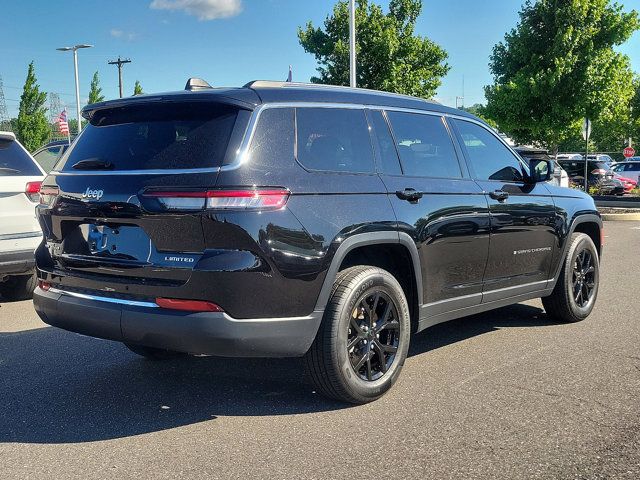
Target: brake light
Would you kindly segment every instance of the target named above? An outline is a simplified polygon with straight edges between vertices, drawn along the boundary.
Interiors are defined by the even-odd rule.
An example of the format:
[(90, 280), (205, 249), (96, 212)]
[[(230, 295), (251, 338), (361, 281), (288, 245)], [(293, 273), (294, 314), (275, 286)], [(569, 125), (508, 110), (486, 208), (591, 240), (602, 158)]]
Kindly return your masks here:
[(214, 303), (206, 301), (163, 298), (156, 298), (155, 302), (159, 307), (174, 310), (196, 312), (221, 312), (225, 311), (221, 307)]
[(276, 210), (284, 207), (291, 192), (285, 189), (252, 189), (250, 190), (219, 190), (197, 191), (153, 191), (144, 193), (145, 197), (155, 198), (168, 210), (201, 210), (205, 209), (226, 210)]
[(55, 187), (41, 186), (39, 191), (40, 197), (40, 204), (48, 206), (52, 205), (55, 199), (59, 193), (59, 188)]
[(47, 291), (49, 290), (51, 286), (50, 283), (42, 280), (39, 280), (38, 283), (39, 288), (43, 290), (43, 291)]
[(38, 181), (33, 182), (27, 182), (25, 189), (25, 194), (31, 202), (37, 203), (39, 199), (39, 193), (42, 182)]

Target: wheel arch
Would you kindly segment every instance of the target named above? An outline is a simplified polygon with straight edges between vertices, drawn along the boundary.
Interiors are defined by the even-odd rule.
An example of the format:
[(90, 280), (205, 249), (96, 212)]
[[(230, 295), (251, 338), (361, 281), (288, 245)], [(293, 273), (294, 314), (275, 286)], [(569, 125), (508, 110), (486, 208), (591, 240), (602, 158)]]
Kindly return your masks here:
[[(374, 249), (387, 246), (392, 249), (403, 249), (407, 254), (407, 259), (412, 273), (411, 282), (412, 288), (415, 288), (414, 295), (418, 305), (423, 304), (422, 275), (419, 256), (415, 243), (407, 233), (390, 231), (388, 232), (373, 232), (353, 235), (342, 241), (333, 256), (317, 300), (315, 310), (323, 310), (327, 303), (333, 285), (339, 271), (351, 265), (350, 261), (356, 258), (359, 252), (364, 253), (368, 247)], [(383, 262), (373, 262), (374, 266), (384, 267), (385, 262), (389, 264), (389, 259), (385, 258)], [(404, 289), (402, 279), (398, 279)]]
[(603, 230), (603, 223), (600, 215), (593, 213), (587, 214), (577, 214), (573, 219), (567, 232), (562, 249), (562, 254), (558, 257), (558, 261), (555, 267), (552, 279), (553, 284), (547, 286), (553, 288), (557, 282), (561, 270), (566, 258), (570, 244), (570, 238), (575, 232), (587, 234), (593, 241), (596, 246), (599, 258), (601, 257), (603, 246), (601, 235)]

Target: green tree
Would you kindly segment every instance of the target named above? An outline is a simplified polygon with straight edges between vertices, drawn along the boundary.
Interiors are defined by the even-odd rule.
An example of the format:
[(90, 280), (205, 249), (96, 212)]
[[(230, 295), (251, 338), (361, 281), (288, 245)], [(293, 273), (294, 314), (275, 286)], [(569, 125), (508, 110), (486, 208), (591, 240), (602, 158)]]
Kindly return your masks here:
[(98, 71), (96, 71), (93, 76), (90, 87), (88, 102), (90, 104), (96, 103), (104, 101), (105, 97), (102, 94), (102, 89), (99, 85), (99, 80)]
[(50, 127), (46, 115), (47, 110), (44, 106), (46, 102), (47, 96), (46, 92), (41, 92), (38, 85), (34, 70), (33, 60), (29, 65), (26, 79), (20, 101), (19, 110), (15, 131), (17, 137), (28, 151), (34, 151), (45, 143), (49, 137), (50, 131)]
[(562, 141), (573, 136), (579, 130), (582, 118), (586, 116), (594, 120), (613, 113), (615, 102), (627, 104), (633, 91), (630, 85), (632, 77), (628, 58), (612, 48), (623, 43), (640, 27), (637, 11), (624, 12), (621, 6), (608, 0), (527, 0), (520, 12), (520, 20), (515, 29), (506, 34), (504, 41), (495, 46), (490, 61), (490, 67), (495, 83), (485, 88), (487, 100), (486, 114), (497, 122), (501, 129), (521, 143), (541, 143), (554, 152)]
[(137, 80), (136, 79), (134, 86), (134, 90), (133, 95), (138, 95), (143, 94), (143, 91), (140, 82)]
[[(359, 87), (413, 95), (428, 98), (433, 96), (450, 68), (446, 62), (448, 55), (441, 47), (430, 40), (414, 33), (416, 21), (422, 10), (422, 0), (390, 0), (389, 12), (385, 14), (380, 6), (365, 0), (358, 0), (356, 12), (357, 44), (357, 83)], [(320, 76), (310, 78), (313, 83), (349, 85), (349, 9), (346, 1), (341, 0), (334, 6), (332, 14), (325, 19), (324, 28), (316, 27), (310, 22), (303, 28), (298, 29), (299, 42), (306, 51), (314, 55), (319, 65), (317, 70)]]
[(469, 107), (462, 107), (461, 109), (478, 117), (484, 121), (492, 127), (497, 129), (497, 125), (495, 121), (486, 115), (486, 108), (483, 104), (473, 104), (473, 105)]

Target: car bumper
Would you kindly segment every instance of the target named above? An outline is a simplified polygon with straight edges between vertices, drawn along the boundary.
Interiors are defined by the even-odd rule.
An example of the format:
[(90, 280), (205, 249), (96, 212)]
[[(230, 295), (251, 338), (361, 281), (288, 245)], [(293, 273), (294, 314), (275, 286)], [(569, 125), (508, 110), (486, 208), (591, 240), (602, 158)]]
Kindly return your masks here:
[(66, 292), (52, 288), (47, 291), (36, 287), (33, 299), (36, 311), (42, 320), (50, 325), (89, 336), (158, 348), (190, 353), (235, 357), (292, 357), (304, 355), (313, 342), (322, 317), (322, 312), (317, 311), (306, 317), (255, 319), (235, 319), (222, 312), (204, 312), (196, 313), (176, 311), (161, 308), (151, 302), (140, 302)]
[(31, 250), (23, 250), (0, 253), (0, 275), (15, 275), (26, 274), (32, 272), (35, 266), (34, 250), (30, 249)]

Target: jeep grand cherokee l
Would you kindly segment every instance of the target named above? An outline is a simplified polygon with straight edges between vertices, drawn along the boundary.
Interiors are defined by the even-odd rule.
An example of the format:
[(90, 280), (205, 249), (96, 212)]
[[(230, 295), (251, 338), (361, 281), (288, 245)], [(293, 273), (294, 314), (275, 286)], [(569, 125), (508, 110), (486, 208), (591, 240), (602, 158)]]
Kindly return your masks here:
[(321, 393), (347, 402), (362, 403), (378, 398), (395, 383), (406, 357), (411, 335), (438, 323), (542, 296), (547, 313), (561, 321), (580, 321), (589, 315), (597, 298), (602, 224), (592, 199), (581, 192), (546, 184), (552, 169), (546, 160), (534, 160), (527, 166), (492, 129), (470, 114), (420, 99), (365, 90), (256, 81), (238, 89), (187, 88), (184, 92), (140, 96), (90, 105), (83, 110), (89, 124), (43, 183), (38, 214), (45, 236), (36, 253), (39, 281), (34, 297), (35, 309), (46, 323), (83, 334), (124, 342), (132, 351), (153, 359), (181, 353), (229, 356), (304, 356), (312, 382)]

